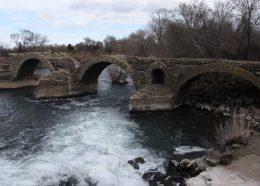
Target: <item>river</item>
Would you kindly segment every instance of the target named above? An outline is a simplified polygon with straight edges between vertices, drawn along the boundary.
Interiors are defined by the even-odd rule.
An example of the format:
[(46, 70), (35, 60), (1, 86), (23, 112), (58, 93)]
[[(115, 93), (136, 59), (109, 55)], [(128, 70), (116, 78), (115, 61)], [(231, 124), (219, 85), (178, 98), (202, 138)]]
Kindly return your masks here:
[[(76, 185), (123, 186), (136, 186), (147, 185), (141, 178), (143, 173), (152, 168), (161, 169), (165, 158), (171, 155), (176, 147), (179, 151), (186, 150), (185, 146), (191, 146), (192, 150), (204, 145), (204, 139), (212, 138), (216, 117), (211, 113), (183, 107), (167, 113), (155, 113), (136, 115), (129, 115), (128, 110), (128, 100), (135, 90), (132, 83), (123, 86), (113, 85), (107, 80), (106, 75), (102, 75), (99, 81), (99, 94), (75, 98), (39, 100), (33, 98), (31, 90), (0, 91), (0, 98), (0, 174), (0, 186), (41, 186), (64, 185), (67, 180)], [(145, 159), (146, 163), (140, 166), (140, 170), (134, 170), (126, 161), (140, 156)]]

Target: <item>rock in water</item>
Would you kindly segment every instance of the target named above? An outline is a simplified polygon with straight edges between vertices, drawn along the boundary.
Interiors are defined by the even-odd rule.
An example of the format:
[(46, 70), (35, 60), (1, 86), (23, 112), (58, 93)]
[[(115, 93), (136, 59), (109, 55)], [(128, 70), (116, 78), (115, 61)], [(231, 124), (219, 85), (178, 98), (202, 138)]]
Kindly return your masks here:
[(176, 168), (178, 168), (179, 164), (176, 160), (170, 160), (169, 162), (169, 166)]
[(176, 186), (177, 185), (176, 182), (175, 182), (173, 177), (167, 177), (165, 181), (163, 183), (164, 186)]
[(139, 157), (134, 160), (137, 164), (141, 164), (145, 163), (145, 160), (141, 157)]
[(157, 172), (154, 176), (154, 180), (156, 180), (158, 182), (163, 182), (167, 177), (167, 175), (159, 172)]
[(139, 165), (133, 160), (129, 160), (128, 162), (133, 168), (138, 170), (139, 169)]
[(153, 176), (158, 172), (150, 171), (152, 172), (145, 172), (142, 177), (142, 179), (147, 180), (145, 181), (152, 180)]
[(149, 182), (149, 186), (158, 186), (158, 183), (154, 180), (150, 180)]

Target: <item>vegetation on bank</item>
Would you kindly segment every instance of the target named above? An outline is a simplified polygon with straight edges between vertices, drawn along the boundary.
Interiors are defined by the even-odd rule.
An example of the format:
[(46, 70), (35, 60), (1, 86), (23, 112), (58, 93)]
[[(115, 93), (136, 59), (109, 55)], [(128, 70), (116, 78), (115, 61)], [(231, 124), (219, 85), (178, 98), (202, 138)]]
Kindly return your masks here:
[(230, 118), (225, 122), (219, 123), (221, 124), (216, 127), (216, 140), (219, 146), (223, 147), (230, 146), (234, 144), (238, 144), (243, 145), (247, 144), (247, 139), (250, 135), (250, 127), (245, 118), (239, 118), (234, 115), (232, 115), (231, 118)]
[(218, 0), (212, 8), (204, 1), (197, 2), (193, 1), (184, 3), (180, 3), (177, 9), (159, 9), (154, 11), (150, 17), (147, 28), (139, 30), (124, 38), (118, 39), (114, 36), (108, 36), (102, 41), (96, 41), (88, 37), (84, 38), (84, 40), (74, 45), (70, 44), (66, 45), (48, 45), (49, 40), (47, 36), (32, 32), (29, 30), (22, 30), (18, 33), (11, 34), (11, 38), (16, 46), (14, 49), (10, 49), (4, 44), (0, 44), (0, 54), (5, 55), (7, 50), (14, 52), (37, 51), (47, 51), (68, 52), (74, 55), (82, 56), (82, 53), (89, 53), (90, 55), (103, 54), (122, 54), (140, 56), (177, 57), (190, 57), (243, 59), (260, 60), (260, 30), (259, 26), (260, 20), (260, 0), (240, 0), (222, 1)]

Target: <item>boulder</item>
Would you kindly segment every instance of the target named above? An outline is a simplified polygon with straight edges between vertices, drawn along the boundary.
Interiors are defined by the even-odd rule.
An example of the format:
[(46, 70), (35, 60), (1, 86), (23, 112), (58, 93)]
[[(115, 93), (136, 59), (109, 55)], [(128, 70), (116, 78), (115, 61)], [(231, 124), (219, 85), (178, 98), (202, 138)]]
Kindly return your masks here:
[(139, 169), (139, 165), (133, 160), (129, 160), (128, 162), (133, 168), (138, 170)]
[(191, 160), (187, 159), (183, 159), (180, 163), (180, 167), (186, 169), (184, 168), (189, 168), (187, 167), (191, 162)]
[(244, 147), (240, 144), (232, 144), (231, 148), (234, 149), (238, 149)]
[(141, 164), (145, 163), (145, 160), (141, 157), (139, 157), (134, 160), (137, 164)]
[(164, 180), (168, 177), (166, 176), (168, 175), (158, 172), (154, 175), (154, 180), (158, 181), (156, 182), (161, 182), (166, 181)]
[(190, 161), (190, 162), (187, 166), (188, 169), (195, 169), (197, 166), (197, 162), (194, 160)]
[(218, 159), (209, 158), (205, 158), (205, 160), (207, 164), (208, 165), (212, 167), (218, 165), (219, 161)]
[(170, 176), (168, 177), (167, 177), (163, 183), (164, 186), (176, 186), (177, 185), (175, 181), (174, 182), (175, 178)]
[(152, 180), (152, 179), (156, 173), (159, 173), (154, 171), (148, 171), (150, 172), (145, 172), (142, 177), (142, 179), (147, 180), (145, 181), (151, 180)]
[(230, 164), (231, 163), (233, 159), (233, 155), (230, 151), (226, 151), (225, 153), (220, 156), (220, 161), (219, 162), (220, 164), (225, 166)]
[(150, 180), (149, 182), (149, 186), (158, 186), (158, 183), (154, 180)]
[(179, 162), (178, 162), (175, 160), (170, 160), (169, 162), (169, 166), (176, 168), (180, 167), (179, 166)]

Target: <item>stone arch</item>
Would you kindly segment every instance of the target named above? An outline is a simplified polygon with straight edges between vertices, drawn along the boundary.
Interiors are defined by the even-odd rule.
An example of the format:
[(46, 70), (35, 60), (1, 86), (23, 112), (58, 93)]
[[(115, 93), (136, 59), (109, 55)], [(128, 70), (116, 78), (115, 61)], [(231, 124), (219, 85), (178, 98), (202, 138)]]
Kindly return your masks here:
[(108, 66), (112, 64), (119, 66), (121, 68), (126, 71), (128, 75), (132, 78), (133, 82), (134, 82), (133, 76), (133, 72), (127, 61), (121, 57), (117, 56), (100, 56), (98, 57), (92, 58), (81, 67), (79, 72), (77, 75), (76, 79), (81, 83), (97, 83), (98, 79), (98, 78), (104, 69)]
[(164, 85), (166, 81), (167, 77), (167, 66), (164, 64), (160, 62), (157, 62), (153, 63), (150, 67), (149, 72), (150, 70), (150, 80), (151, 84), (159, 84)]
[(29, 53), (31, 54), (27, 54), (20, 59), (21, 60), (16, 60), (16, 63), (13, 64), (13, 74), (12, 78), (15, 80), (30, 79), (32, 79), (34, 72), (36, 68), (39, 63), (44, 63), (46, 67), (50, 70), (51, 73), (54, 72), (54, 69), (50, 62), (44, 57), (41, 54), (37, 53)]
[(181, 82), (176, 89), (175, 101), (175, 105), (179, 105), (182, 104), (187, 95), (189, 89), (195, 80), (199, 78), (200, 76), (211, 73), (224, 73), (236, 76), (247, 81), (251, 84), (254, 85), (260, 92), (260, 78), (259, 78), (249, 71), (240, 67), (227, 64), (223, 63), (211, 63), (213, 64), (208, 64), (198, 67), (188, 74)]

